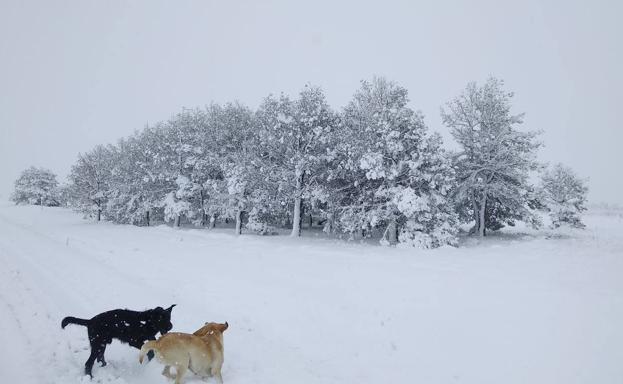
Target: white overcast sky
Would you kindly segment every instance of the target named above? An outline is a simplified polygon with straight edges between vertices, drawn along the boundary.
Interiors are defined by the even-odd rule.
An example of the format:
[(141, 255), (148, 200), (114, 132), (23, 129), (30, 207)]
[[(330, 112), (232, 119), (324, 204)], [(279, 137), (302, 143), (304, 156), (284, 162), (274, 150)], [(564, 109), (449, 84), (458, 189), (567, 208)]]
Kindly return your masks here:
[(409, 89), (412, 107), (424, 112), (429, 127), (451, 140), (439, 116), (440, 106), (459, 93), (469, 81), (483, 82), (490, 74), (504, 79), (508, 90), (515, 91), (514, 111), (527, 113), (523, 129), (544, 130), (541, 160), (566, 163), (589, 180), (591, 201), (623, 203), (623, 136), (621, 122), (623, 79), (623, 1), (367, 1), (154, 1), (50, 1), (0, 0), (0, 197), (7, 198), (18, 172), (31, 165), (47, 167), (60, 175), (62, 181), (79, 153), (101, 143), (112, 143), (149, 123), (168, 118), (181, 109), (237, 99), (255, 108), (267, 93), (296, 93), (307, 83), (321, 85), (334, 108), (345, 105), (362, 80), (381, 74)]

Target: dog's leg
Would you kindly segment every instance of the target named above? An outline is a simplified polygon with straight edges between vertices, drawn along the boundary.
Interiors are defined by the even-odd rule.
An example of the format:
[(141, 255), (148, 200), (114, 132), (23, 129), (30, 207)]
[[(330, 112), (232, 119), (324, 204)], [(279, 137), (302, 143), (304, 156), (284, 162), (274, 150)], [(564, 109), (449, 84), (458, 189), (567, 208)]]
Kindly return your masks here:
[(92, 369), (94, 362), (96, 358), (96, 355), (92, 349), (91, 354), (85, 364), (85, 375), (87, 375), (91, 377), (92, 379)]
[(183, 377), (187, 370), (188, 364), (188, 362), (185, 363), (187, 364), (179, 364), (179, 363), (175, 365), (176, 371), (175, 384), (181, 384), (181, 381)]
[(105, 354), (106, 346), (107, 346), (106, 344), (102, 344), (99, 351), (100, 351), (98, 356), (97, 361), (100, 362), (102, 367), (107, 365), (104, 354)]
[(107, 365), (107, 362), (105, 360), (104, 353), (105, 349), (103, 349), (101, 353), (97, 358), (96, 361), (101, 363), (101, 367), (103, 367)]
[(89, 375), (92, 379), (92, 368), (95, 361), (98, 356), (99, 352), (97, 348), (95, 348), (92, 344), (91, 349), (91, 353), (88, 359), (85, 364), (85, 375)]
[(211, 372), (211, 368), (209, 367), (208, 366), (205, 370), (198, 374), (201, 378), (204, 381), (208, 381), (209, 378), (213, 376)]
[(212, 367), (212, 368), (211, 372), (216, 379), (218, 383), (222, 384), (223, 382), (222, 376), (221, 373), (221, 367)]
[(223, 384), (223, 379), (220, 371), (214, 375), (216, 379), (219, 384)]
[(85, 364), (85, 375), (92, 377), (92, 368), (95, 361), (103, 361), (105, 366), (104, 353), (106, 348), (106, 344), (100, 340), (96, 339), (91, 339), (90, 342), (91, 349), (91, 353), (88, 359)]
[(207, 367), (205, 371), (205, 376), (208, 378), (213, 376), (212, 369), (211, 367)]
[(166, 365), (163, 370), (161, 374), (168, 378), (172, 379), (176, 378), (171, 374), (170, 369), (171, 367), (168, 365)]

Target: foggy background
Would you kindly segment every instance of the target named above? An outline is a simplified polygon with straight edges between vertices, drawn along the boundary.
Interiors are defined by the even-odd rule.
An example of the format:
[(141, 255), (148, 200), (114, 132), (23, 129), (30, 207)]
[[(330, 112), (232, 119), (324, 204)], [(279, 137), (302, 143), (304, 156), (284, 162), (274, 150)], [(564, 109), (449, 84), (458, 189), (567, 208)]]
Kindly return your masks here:
[(7, 199), (21, 170), (31, 165), (49, 167), (63, 181), (78, 153), (118, 139), (178, 112), (183, 108), (238, 99), (254, 109), (267, 94), (284, 92), (294, 95), (308, 82), (322, 87), (335, 110), (347, 103), (361, 81), (379, 74), (408, 88), (412, 107), (424, 112), (429, 129), (443, 134), (447, 148), (454, 144), (438, 113), (441, 106), (462, 91), (468, 81), (484, 82), (490, 74), (505, 80), (507, 90), (515, 92), (513, 113), (527, 113), (522, 129), (543, 130), (541, 160), (569, 164), (581, 177), (589, 177), (590, 201), (623, 203), (623, 180), (619, 167), (623, 163), (622, 132), (619, 114), (623, 84), (623, 30), (619, 20), (623, 12), (622, 1), (513, 1), (438, 1), (434, 3), (410, 1), (320, 1), (306, 2), (284, 1), (0, 1), (0, 198)]

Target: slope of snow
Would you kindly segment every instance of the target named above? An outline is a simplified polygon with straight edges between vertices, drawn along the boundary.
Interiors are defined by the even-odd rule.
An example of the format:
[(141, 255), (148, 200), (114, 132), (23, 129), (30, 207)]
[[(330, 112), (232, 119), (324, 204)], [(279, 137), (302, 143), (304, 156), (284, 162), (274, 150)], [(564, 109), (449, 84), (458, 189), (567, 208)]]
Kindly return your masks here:
[[(587, 231), (540, 235), (519, 229), (478, 241), (469, 238), (461, 247), (424, 251), (385, 248), (371, 245), (312, 238), (233, 236), (228, 232), (161, 227), (143, 228), (88, 222), (66, 209), (16, 206), (0, 202), (0, 340), (0, 382), (39, 383), (90, 383), (81, 373), (89, 353), (86, 328), (72, 325), (61, 331), (60, 320), (67, 315), (88, 318), (100, 312), (116, 308), (142, 309), (179, 304), (173, 311), (174, 330), (192, 332), (206, 321), (229, 321), (230, 327), (225, 334), (224, 383), (566, 383), (622, 383), (623, 377), (623, 217), (599, 215), (587, 216)], [(94, 383), (167, 383), (157, 362), (138, 365), (138, 351), (115, 341), (107, 350), (108, 367), (94, 366)], [(185, 382), (202, 382), (190, 375)]]

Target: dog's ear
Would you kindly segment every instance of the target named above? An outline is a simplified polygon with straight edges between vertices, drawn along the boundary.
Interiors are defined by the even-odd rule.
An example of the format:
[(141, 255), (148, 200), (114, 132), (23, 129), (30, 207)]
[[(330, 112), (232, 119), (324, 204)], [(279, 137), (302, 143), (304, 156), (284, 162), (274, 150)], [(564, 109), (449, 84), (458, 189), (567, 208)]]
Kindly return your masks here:
[(174, 306), (175, 308), (176, 304), (174, 304), (172, 305), (165, 310), (170, 313), (171, 313), (171, 312)]

